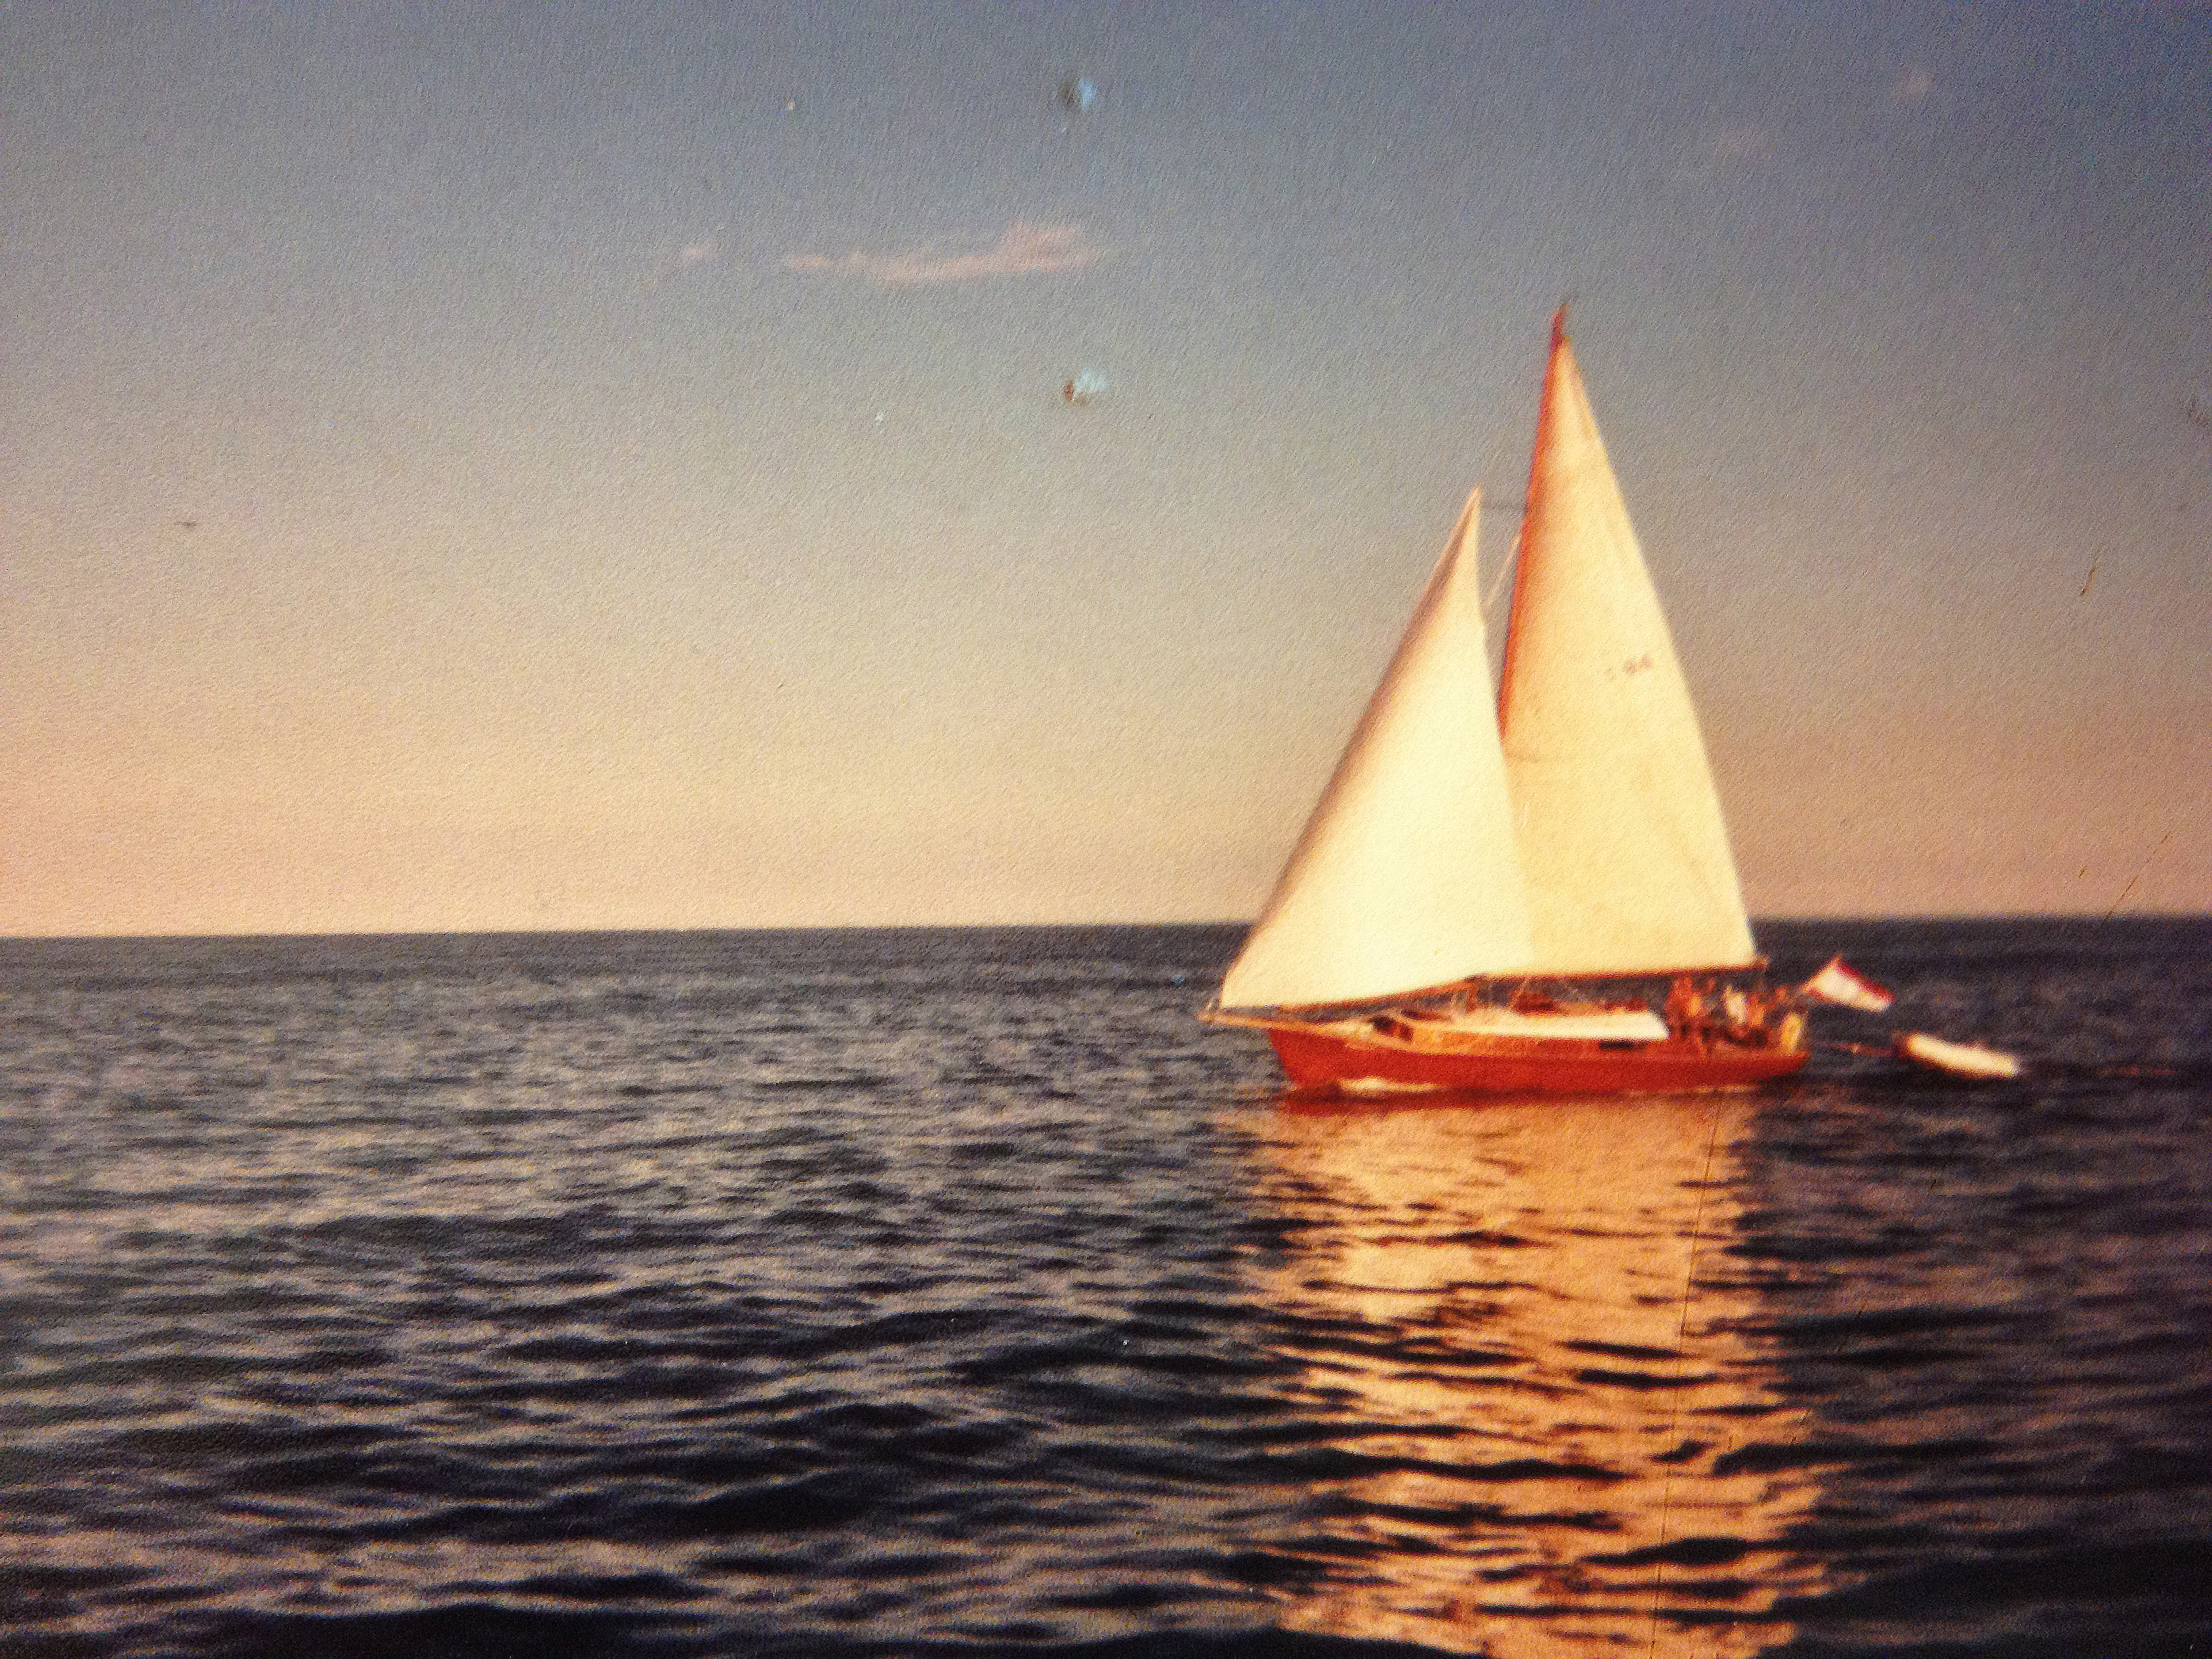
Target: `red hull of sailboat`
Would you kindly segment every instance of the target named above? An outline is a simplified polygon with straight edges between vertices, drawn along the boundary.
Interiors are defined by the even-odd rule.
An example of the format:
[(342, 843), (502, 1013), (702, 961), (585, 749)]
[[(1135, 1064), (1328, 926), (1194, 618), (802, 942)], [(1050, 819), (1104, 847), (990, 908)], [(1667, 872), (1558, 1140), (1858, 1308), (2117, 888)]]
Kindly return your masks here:
[(1415, 1048), (1310, 1028), (1273, 1026), (1269, 1036), (1285, 1073), (1299, 1088), (1451, 1090), (1505, 1093), (1610, 1094), (1680, 1092), (1746, 1087), (1796, 1072), (1808, 1061), (1805, 1049), (1699, 1043), (1681, 1036), (1628, 1048), (1575, 1041), (1494, 1038), (1468, 1048)]

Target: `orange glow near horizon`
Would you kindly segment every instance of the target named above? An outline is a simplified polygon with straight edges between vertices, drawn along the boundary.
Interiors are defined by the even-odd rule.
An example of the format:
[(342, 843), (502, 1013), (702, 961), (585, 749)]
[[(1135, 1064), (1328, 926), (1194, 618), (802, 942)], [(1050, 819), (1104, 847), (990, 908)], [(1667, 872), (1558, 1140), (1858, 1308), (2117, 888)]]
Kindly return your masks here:
[[(1366, 697), (1469, 488), (1517, 495), (1534, 428), (1546, 316), (1571, 293), (1577, 350), (1697, 702), (1753, 914), (2211, 911), (2212, 443), (2196, 199), (2164, 184), (2194, 165), (2212, 73), (2202, 31), (2161, 12), (2113, 33), (2094, 17), (1642, 24), (1601, 39), (1590, 20), (1326, 9), (1300, 17), (946, 15), (897, 27), (795, 21), (769, 46), (680, 14), (542, 20), (530, 40), (466, 13), (398, 23), (299, 11), (252, 29), (67, 3), (0, 16), (18, 96), (1, 102), (0, 289), (12, 325), (0, 468), (0, 935), (1235, 919), (1255, 914)], [(1051, 95), (1076, 61), (1108, 95), (1075, 112)], [(1511, 544), (1510, 516), (1483, 521), (1485, 590)]]

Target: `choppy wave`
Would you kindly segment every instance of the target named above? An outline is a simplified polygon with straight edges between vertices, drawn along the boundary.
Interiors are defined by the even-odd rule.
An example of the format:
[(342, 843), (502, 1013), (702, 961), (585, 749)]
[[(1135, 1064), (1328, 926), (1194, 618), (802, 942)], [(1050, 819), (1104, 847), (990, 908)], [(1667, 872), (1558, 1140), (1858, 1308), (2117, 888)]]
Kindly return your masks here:
[(1793, 1088), (1750, 1097), (1289, 1109), (1261, 1046), (1190, 1019), (1234, 933), (1135, 929), (0, 944), (0, 1646), (11, 1654), (1340, 1654), (2177, 1653), (2212, 1649), (2212, 927), (2181, 924), (1876, 924), (1765, 930), (1780, 971), (1808, 969), (1838, 945), (1902, 994), (1895, 1021), (1998, 1042), (2035, 1060), (2021, 1082), (1961, 1090), (1835, 1055)]

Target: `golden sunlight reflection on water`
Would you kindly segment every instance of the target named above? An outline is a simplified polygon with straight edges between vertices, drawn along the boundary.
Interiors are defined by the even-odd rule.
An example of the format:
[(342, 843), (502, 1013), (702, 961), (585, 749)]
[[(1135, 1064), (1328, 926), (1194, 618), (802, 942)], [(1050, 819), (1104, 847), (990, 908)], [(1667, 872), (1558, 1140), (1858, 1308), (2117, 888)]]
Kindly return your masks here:
[(1309, 1112), (1291, 1101), (1275, 1115), (1259, 1181), (1290, 1227), (1291, 1255), (1258, 1288), (1284, 1318), (1301, 1369), (1297, 1405), (1343, 1468), (1316, 1481), (1283, 1553), (1302, 1558), (1316, 1577), (1284, 1600), (1290, 1628), (1534, 1659), (1612, 1650), (1679, 1656), (1743, 1656), (1790, 1637), (1778, 1601), (1815, 1588), (1816, 1573), (1784, 1543), (1816, 1496), (1803, 1471), (1770, 1472), (1773, 1458), (1732, 1458), (1747, 1443), (1783, 1449), (1807, 1438), (1805, 1417), (1776, 1394), (1771, 1355), (1741, 1328), (1757, 1310), (1758, 1293), (1728, 1251), (1741, 1224), (1737, 1149), (1759, 1106), (1741, 1099), (1705, 1098), (1498, 1103), (1412, 1109)]

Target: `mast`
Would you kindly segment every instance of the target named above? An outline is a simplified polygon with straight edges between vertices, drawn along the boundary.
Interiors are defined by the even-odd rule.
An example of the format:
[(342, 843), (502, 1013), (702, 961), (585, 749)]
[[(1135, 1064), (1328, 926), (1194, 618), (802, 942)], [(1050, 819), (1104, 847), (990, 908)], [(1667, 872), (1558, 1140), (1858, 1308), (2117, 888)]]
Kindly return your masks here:
[(1491, 692), (1475, 549), (1480, 490), (1470, 496), (1386, 671), (1219, 994), (1224, 1006), (1289, 1008), (1387, 998), (1450, 985), (1473, 975), (1519, 970), (1529, 963), (1532, 945)]
[(1507, 691), (1515, 681), (1516, 647), (1524, 633), (1522, 617), (1528, 586), (1520, 574), (1528, 568), (1527, 536), (1537, 496), (1538, 475), (1544, 456), (1544, 434), (1550, 430), (1555, 378), (1553, 368), (1567, 345), (1564, 325), (1568, 307), (1564, 302), (1556, 309), (1552, 321), (1547, 372), (1540, 394), (1537, 441), (1532, 449), (1529, 478), (1523, 494), (1522, 532), (1515, 539), (1514, 557), (1516, 569), (1497, 693), (1497, 718), (1502, 740), (1507, 720)]
[(1689, 690), (1564, 329), (1565, 307), (1555, 317), (1530, 474), (1497, 709), (1533, 934), (1534, 972), (1559, 975), (1655, 972), (1748, 964), (1754, 953), (1736, 869)]

